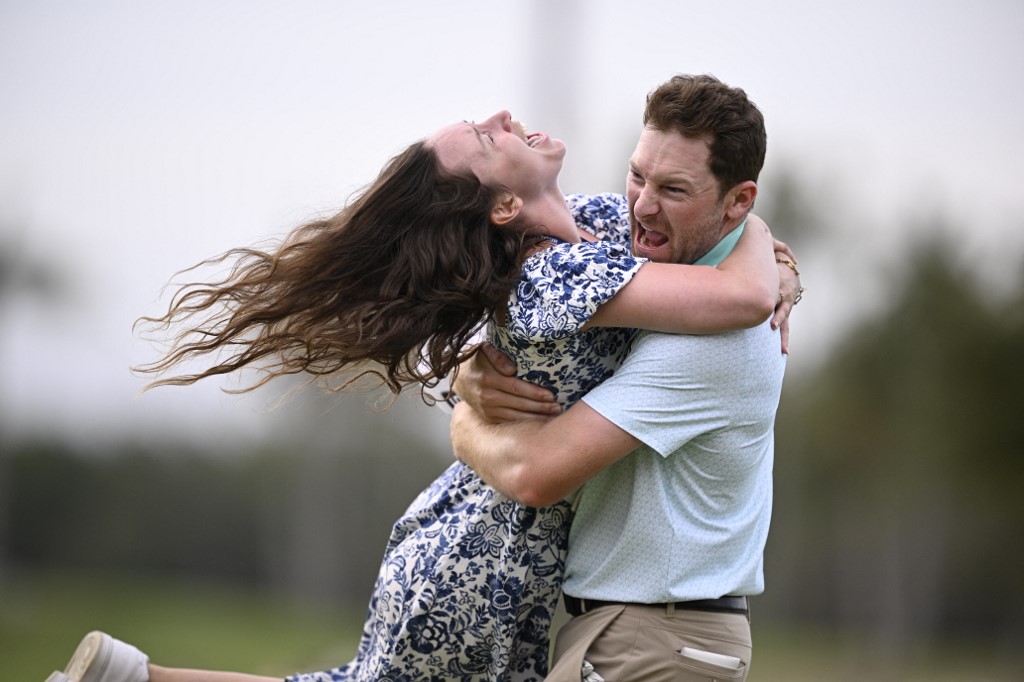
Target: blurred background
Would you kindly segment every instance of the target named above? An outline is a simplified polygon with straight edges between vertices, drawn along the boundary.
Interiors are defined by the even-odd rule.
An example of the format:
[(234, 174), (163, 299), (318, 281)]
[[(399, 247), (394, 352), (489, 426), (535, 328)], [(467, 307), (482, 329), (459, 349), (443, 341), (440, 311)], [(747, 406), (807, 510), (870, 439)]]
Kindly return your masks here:
[(770, 142), (757, 211), (796, 249), (807, 294), (794, 316), (789, 367), (777, 429), (776, 501), (766, 560), (767, 591), (754, 604), (755, 657), (749, 680), (1016, 680), (1024, 678), (1024, 468), (1021, 388), (1024, 384), (1024, 142), (1019, 123), (1024, 101), (1024, 4), (1012, 0), (828, 3), (571, 0), (318, 2), (93, 0), (0, 2), (0, 617), (0, 677), (39, 680), (64, 663), (83, 632), (99, 627), (141, 646), (160, 663), (282, 674), (333, 666), (350, 657), (390, 525), (417, 492), (450, 462), (446, 417), (411, 394), (383, 412), (379, 394), (324, 395), (277, 385), (239, 397), (233, 380), (145, 393), (128, 367), (153, 359), (158, 350), (132, 332), (134, 319), (166, 308), (165, 286), (176, 271), (235, 246), (256, 244), (339, 207), (405, 145), (450, 122), (483, 118), (500, 109), (567, 142), (564, 191), (621, 191), (646, 92), (675, 73), (710, 73), (746, 91), (765, 113)]

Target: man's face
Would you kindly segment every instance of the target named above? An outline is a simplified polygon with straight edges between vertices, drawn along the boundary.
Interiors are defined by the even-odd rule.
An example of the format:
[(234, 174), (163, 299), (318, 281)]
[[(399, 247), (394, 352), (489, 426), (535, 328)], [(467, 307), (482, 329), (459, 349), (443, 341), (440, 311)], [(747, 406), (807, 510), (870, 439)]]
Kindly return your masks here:
[(729, 196), (722, 200), (718, 181), (709, 170), (709, 147), (703, 139), (687, 138), (674, 131), (660, 131), (645, 127), (630, 160), (627, 186), (633, 254), (659, 262), (691, 264), (705, 254), (737, 224), (727, 212)]

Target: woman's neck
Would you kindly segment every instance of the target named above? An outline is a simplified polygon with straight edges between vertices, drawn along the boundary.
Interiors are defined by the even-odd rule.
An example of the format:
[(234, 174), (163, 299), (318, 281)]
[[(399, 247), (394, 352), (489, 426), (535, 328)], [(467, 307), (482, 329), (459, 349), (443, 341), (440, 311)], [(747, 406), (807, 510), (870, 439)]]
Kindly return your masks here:
[(527, 202), (520, 215), (521, 224), (528, 227), (542, 227), (544, 233), (565, 242), (577, 242), (581, 240), (574, 219), (565, 202), (563, 193), (559, 190)]

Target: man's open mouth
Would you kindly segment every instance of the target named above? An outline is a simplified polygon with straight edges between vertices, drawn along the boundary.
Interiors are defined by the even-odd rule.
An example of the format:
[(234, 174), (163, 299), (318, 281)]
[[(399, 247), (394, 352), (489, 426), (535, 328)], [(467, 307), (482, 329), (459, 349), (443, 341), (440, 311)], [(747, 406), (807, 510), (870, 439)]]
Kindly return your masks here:
[(648, 248), (657, 248), (667, 243), (669, 239), (665, 234), (648, 229), (642, 225), (637, 225), (639, 226), (637, 241), (641, 246)]

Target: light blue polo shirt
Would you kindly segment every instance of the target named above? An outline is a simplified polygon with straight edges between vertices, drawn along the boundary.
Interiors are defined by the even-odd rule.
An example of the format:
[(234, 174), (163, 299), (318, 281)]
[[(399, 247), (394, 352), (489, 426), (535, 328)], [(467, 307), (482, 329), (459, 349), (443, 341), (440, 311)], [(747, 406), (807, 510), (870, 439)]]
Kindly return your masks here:
[[(748, 330), (711, 335), (674, 335), (642, 331), (622, 367), (613, 376), (582, 398), (590, 407), (646, 444), (590, 480), (582, 490), (570, 535), (564, 591), (573, 597), (648, 604), (759, 593), (764, 590), (763, 557), (772, 507), (773, 428), (785, 367), (779, 334), (767, 322)], [(742, 224), (699, 262), (716, 265), (731, 251), (742, 232)]]

